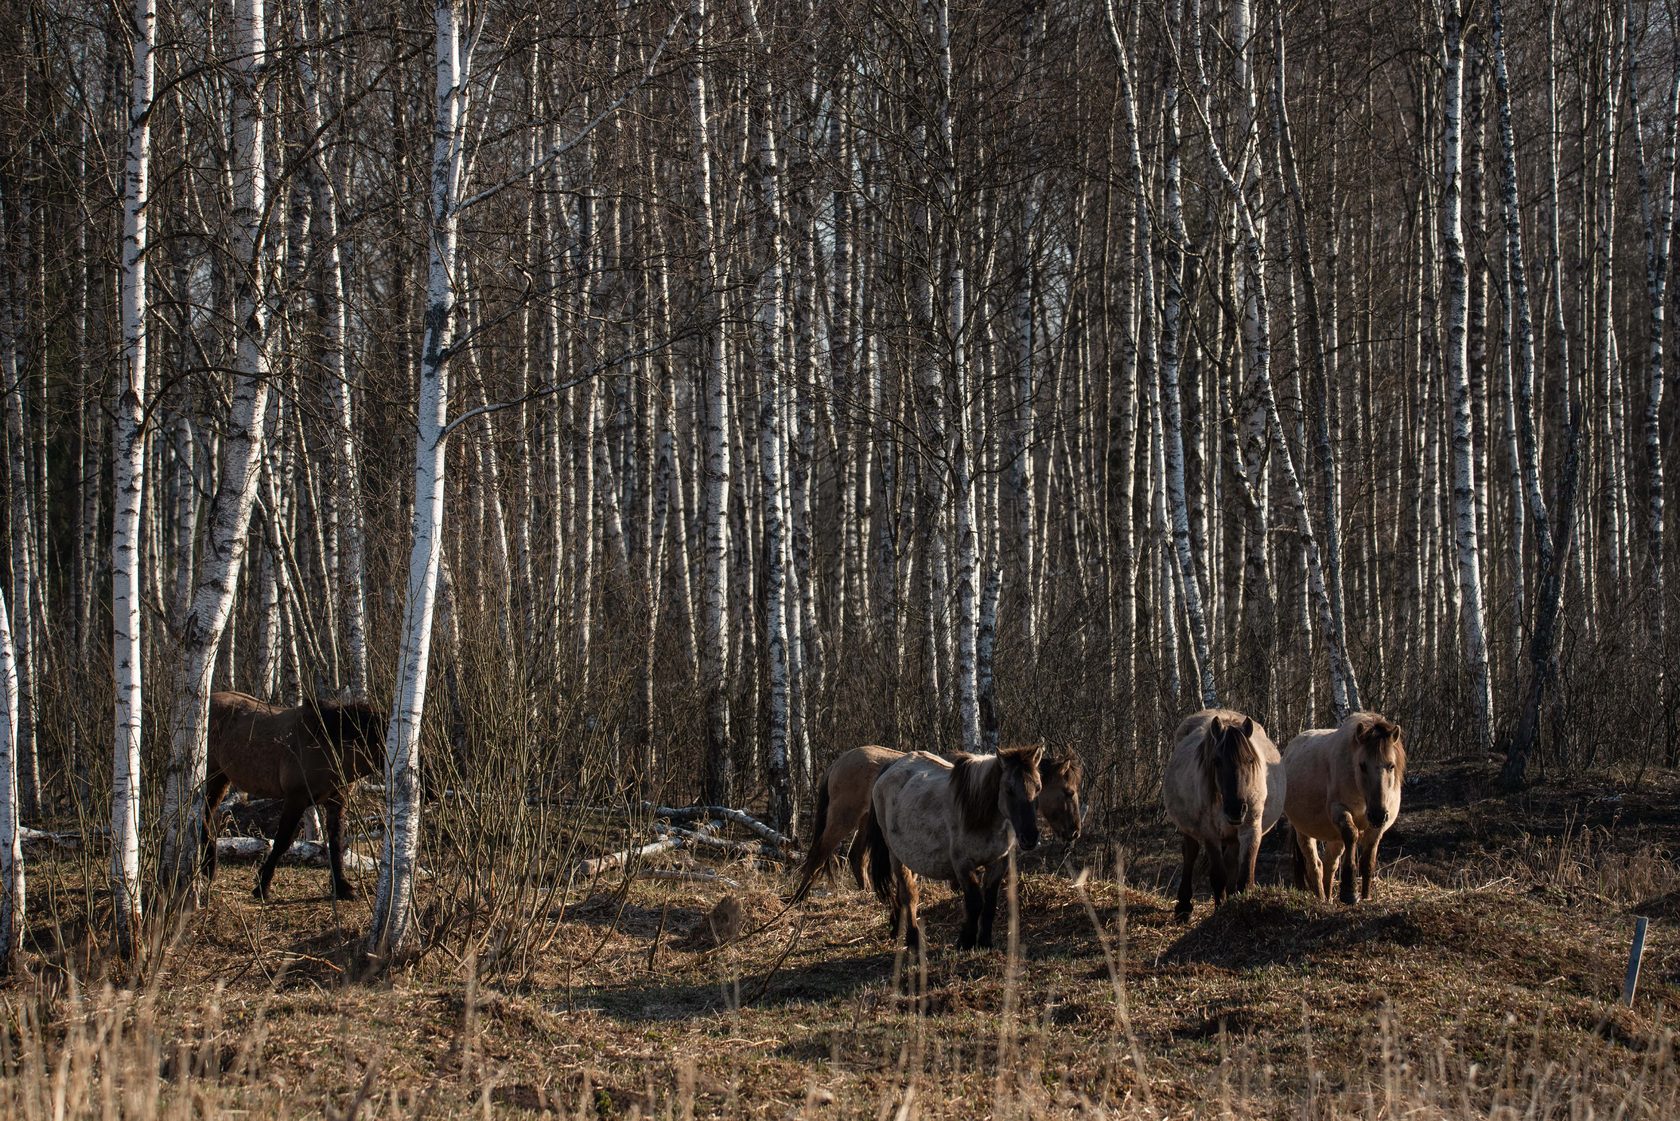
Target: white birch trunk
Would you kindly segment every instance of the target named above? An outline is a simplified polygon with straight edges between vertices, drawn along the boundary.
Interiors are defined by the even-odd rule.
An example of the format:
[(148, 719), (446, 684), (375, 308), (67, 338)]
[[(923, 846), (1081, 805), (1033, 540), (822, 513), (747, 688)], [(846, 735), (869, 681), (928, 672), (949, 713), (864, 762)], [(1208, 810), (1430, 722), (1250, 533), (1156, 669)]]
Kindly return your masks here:
[(23, 297), (15, 280), (5, 298), (10, 306), (0, 311), (0, 375), (5, 381), (5, 417), (8, 457), (12, 600), (18, 615), (11, 658), (17, 697), (9, 711), (15, 724), (11, 743), (15, 761), (21, 773), (26, 806), (31, 813), (39, 814), (38, 771), (34, 731), (36, 650), (33, 608), (40, 593), (39, 555), (33, 532), (34, 515), (27, 457), (28, 445), (25, 434), (23, 380), (16, 344), (23, 324)]
[[(330, 489), (335, 515), (336, 548), (339, 561), (338, 581), (333, 593), (341, 596), (345, 631), (347, 687), (353, 698), (366, 699), (368, 670), (365, 574), (366, 569), (359, 459), (357, 452), (349, 354), (349, 311), (347, 267), (341, 248), (338, 209), (338, 186), (325, 153), (316, 147), (306, 174), (320, 234), (315, 251), (320, 257), (324, 286), (320, 291), (317, 309), (324, 327), (325, 397), (331, 424), (330, 441), (333, 476)], [(306, 123), (312, 134), (324, 128), (327, 119), (320, 86), (326, 77), (313, 69), (307, 51), (300, 58), (305, 96)], [(325, 28), (318, 23), (314, 30), (318, 38), (324, 35)]]
[[(1170, 550), (1178, 568), (1198, 678), (1198, 686), (1203, 705), (1211, 708), (1219, 703), (1207, 616), (1198, 567), (1193, 554), (1185, 479), (1182, 404), (1179, 380), (1183, 298), (1181, 268), (1184, 228), (1181, 191), (1177, 83), (1168, 88), (1164, 116), (1166, 138), (1165, 210), (1169, 227), (1163, 243), (1162, 270), (1166, 289), (1162, 306), (1159, 357), (1163, 482), (1170, 521)], [(1153, 240), (1141, 154), (1135, 89), (1128, 50), (1122, 42), (1111, 10), (1109, 21), (1119, 62), (1130, 171), (1137, 197), (1137, 219), (1143, 316), (1154, 315), (1153, 260), (1149, 248)], [(1152, 344), (1145, 342), (1142, 377), (1157, 377)], [(1146, 327), (1143, 335), (1149, 339), (1153, 332)]]
[(116, 942), (119, 954), (130, 958), (137, 952), (142, 908), (139, 868), (140, 757), (143, 710), (141, 603), (141, 517), (145, 478), (145, 435), (142, 428), (147, 407), (148, 309), (146, 287), (151, 113), (154, 85), (155, 0), (135, 0), (131, 13), (130, 38), (131, 85), (128, 111), (120, 285), (122, 364), (113, 418), (113, 483), (112, 576), (114, 719), (110, 872)]
[(714, 203), (704, 30), (707, 21), (705, 0), (694, 0), (693, 11), (696, 30), (696, 58), (691, 88), (696, 144), (696, 174), (702, 220), (704, 305), (702, 382), (705, 396), (703, 446), (702, 519), (705, 557), (701, 612), (700, 645), (707, 728), (706, 760), (702, 794), (709, 804), (728, 804), (733, 781), (730, 727), (730, 701), (725, 672), (730, 641), (729, 594), (729, 487), (730, 467), (728, 377), (725, 367), (717, 224)]
[(1444, 296), (1445, 370), (1452, 412), (1452, 493), (1459, 587), (1460, 623), (1470, 681), (1472, 730), (1481, 749), (1492, 745), (1493, 705), (1486, 638), (1480, 547), (1475, 505), (1476, 487), (1467, 345), (1468, 279), (1463, 233), (1463, 155), (1461, 121), (1464, 78), (1463, 69), (1464, 35), (1459, 0), (1453, 0), (1444, 20), (1443, 162), (1442, 166), (1441, 249), (1444, 266)]
[(198, 864), (198, 821), (202, 819), (210, 693), (217, 654), (246, 550), (247, 534), (260, 476), (269, 386), (267, 339), (269, 288), (263, 230), (267, 217), (266, 125), (261, 85), (267, 64), (265, 0), (241, 0), (235, 5), (234, 152), (237, 198), (235, 215), (236, 381), (229, 425), (222, 440), (218, 483), (209, 516), (209, 529), (190, 610), (180, 626), (181, 662), (170, 696), (170, 755), (165, 774), (162, 818), (164, 833), (160, 882), (173, 894), (190, 887)]
[(1670, 133), (1658, 150), (1657, 174), (1653, 183), (1638, 92), (1638, 51), (1629, 49), (1628, 102), (1631, 112), (1646, 252), (1646, 288), (1648, 301), (1647, 394), (1644, 422), (1649, 495), (1648, 506), (1650, 575), (1648, 616), (1656, 654), (1659, 689), (1666, 687), (1667, 673), (1665, 611), (1665, 486), (1661, 434), (1661, 415), (1664, 386), (1666, 294), (1674, 203), (1676, 137), (1680, 130), (1680, 70), (1672, 78), (1666, 101)]
[(445, 424), (448, 403), (447, 366), (453, 341), (458, 213), (456, 208), (464, 154), (467, 77), (455, 0), (438, 0), (435, 10), (435, 114), (428, 222), (429, 256), (424, 339), (421, 359), (409, 576), (397, 673), (397, 690), (387, 738), (385, 774), (388, 822), (382, 849), (368, 951), (381, 957), (402, 948), (411, 930), (421, 801), (419, 749), (442, 546), (445, 481)]
[(5, 711), (0, 716), (0, 976), (11, 972), (22, 944), (25, 916), (25, 873), (22, 850), (19, 793), (18, 718), (19, 694), (10, 621), (4, 590), (0, 588), (0, 701), (4, 701)]
[(783, 366), (784, 290), (784, 240), (774, 102), (767, 75), (770, 66), (769, 51), (756, 19), (755, 0), (744, 0), (743, 13), (759, 53), (760, 77), (756, 108), (759, 119), (758, 177), (764, 210), (763, 225), (768, 244), (766, 266), (761, 280), (759, 353), (760, 393), (758, 427), (765, 576), (764, 608), (765, 648), (769, 663), (769, 708), (765, 766), (770, 798), (770, 823), (778, 830), (787, 831), (793, 813), (789, 780), (789, 611), (787, 519), (789, 505), (786, 482), (783, 425), (785, 371)]

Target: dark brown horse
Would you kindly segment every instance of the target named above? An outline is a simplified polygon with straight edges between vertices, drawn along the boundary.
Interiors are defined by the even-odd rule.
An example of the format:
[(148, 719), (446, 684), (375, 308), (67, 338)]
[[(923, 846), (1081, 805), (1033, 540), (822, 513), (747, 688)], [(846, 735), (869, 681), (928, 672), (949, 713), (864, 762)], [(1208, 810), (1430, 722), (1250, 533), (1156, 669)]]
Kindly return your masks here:
[[(904, 753), (890, 748), (868, 745), (844, 751), (828, 768), (817, 790), (813, 835), (790, 902), (799, 902), (807, 896), (816, 877), (831, 866), (839, 846), (849, 838), (854, 838), (847, 860), (858, 888), (866, 888), (865, 859), (867, 844), (857, 834), (867, 820), (874, 783), (882, 768), (903, 757)], [(1071, 751), (1061, 751), (1045, 758), (1039, 766), (1043, 785), (1038, 801), (1038, 812), (1060, 840), (1071, 842), (1080, 836), (1083, 814), (1080, 797), (1083, 767), (1079, 757)]]
[(213, 833), (220, 802), (231, 785), (253, 796), (282, 800), (282, 809), (270, 854), (262, 864), (253, 895), (265, 901), (276, 866), (295, 838), (302, 816), (312, 804), (324, 810), (334, 898), (353, 899), (355, 892), (343, 871), (344, 806), (356, 781), (381, 771), (388, 716), (366, 703), (317, 701), (292, 708), (279, 707), (242, 693), (228, 691), (211, 694), (201, 860), (207, 879), (213, 879), (218, 865)]

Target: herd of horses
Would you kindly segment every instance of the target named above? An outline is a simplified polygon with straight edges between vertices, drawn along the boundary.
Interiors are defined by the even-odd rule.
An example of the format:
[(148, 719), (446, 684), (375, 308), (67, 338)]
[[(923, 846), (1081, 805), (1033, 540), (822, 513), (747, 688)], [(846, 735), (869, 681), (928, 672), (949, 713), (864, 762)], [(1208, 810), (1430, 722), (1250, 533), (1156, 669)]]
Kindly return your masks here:
[[(1406, 757), (1401, 727), (1374, 712), (1354, 712), (1334, 728), (1304, 731), (1281, 753), (1258, 721), (1230, 709), (1205, 709), (1179, 723), (1163, 780), (1162, 798), (1167, 817), (1182, 837), (1182, 859), (1176, 915), (1186, 920), (1191, 912), (1196, 864), (1205, 857), (1214, 905), (1254, 884), (1261, 839), (1286, 817), (1294, 833), (1296, 883), (1328, 901), (1340, 867), (1340, 900), (1348, 905), (1369, 897), (1379, 843), (1399, 814)], [(841, 843), (853, 836), (849, 862), (858, 887), (871, 888), (888, 908), (890, 928), (912, 950), (921, 944), (918, 877), (950, 882), (965, 900), (959, 948), (990, 947), (998, 894), (1012, 851), (1037, 847), (1039, 813), (1058, 836), (1071, 842), (1081, 834), (1081, 761), (1069, 752), (1046, 757), (1043, 747), (1006, 748), (993, 755), (956, 754), (951, 761), (923, 751), (907, 753), (867, 745), (843, 753), (827, 770), (818, 794), (813, 836), (792, 899), (804, 899), (819, 873), (831, 866)], [(1355, 863), (1361, 883), (1355, 892)]]
[[(879, 746), (853, 747), (830, 764), (817, 791), (814, 831), (792, 898), (799, 903), (849, 838), (852, 877), (886, 904), (893, 937), (913, 949), (921, 944), (919, 878), (950, 882), (964, 897), (960, 948), (990, 947), (998, 897), (1013, 851), (1038, 846), (1040, 815), (1057, 836), (1070, 842), (1081, 836), (1083, 763), (1071, 752), (1048, 753), (1040, 746), (1006, 747), (991, 755), (906, 753)], [(1182, 836), (1182, 859), (1176, 915), (1189, 918), (1197, 862), (1205, 858), (1213, 903), (1254, 885), (1261, 839), (1284, 818), (1293, 829), (1295, 882), (1328, 902), (1340, 872), (1339, 900), (1348, 905), (1369, 897), (1379, 843), (1399, 814), (1406, 756), (1400, 725), (1373, 712), (1354, 712), (1334, 728), (1305, 730), (1281, 752), (1257, 720), (1231, 709), (1204, 709), (1179, 723), (1162, 783), (1165, 815)], [(323, 810), (334, 898), (353, 898), (354, 888), (344, 873), (345, 804), (356, 782), (381, 770), (388, 717), (365, 702), (314, 701), (287, 709), (235, 691), (212, 694), (201, 836), (203, 873), (213, 879), (217, 863), (214, 836), (222, 799), (230, 786), (283, 805), (271, 850), (259, 870), (254, 896), (265, 901), (274, 872), (311, 805)]]

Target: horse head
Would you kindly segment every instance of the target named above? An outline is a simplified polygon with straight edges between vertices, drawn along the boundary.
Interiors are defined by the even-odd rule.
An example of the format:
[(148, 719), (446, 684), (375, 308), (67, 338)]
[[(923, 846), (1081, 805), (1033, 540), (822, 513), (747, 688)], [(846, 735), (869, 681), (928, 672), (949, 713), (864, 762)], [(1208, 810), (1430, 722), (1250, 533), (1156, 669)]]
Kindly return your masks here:
[(1038, 745), (999, 749), (997, 757), (1001, 770), (1001, 780), (998, 785), (998, 811), (1009, 821), (1022, 848), (1028, 850), (1035, 849), (1039, 842), (1036, 804), (1043, 787), (1039, 768), (1044, 756), (1044, 745)]
[(1406, 754), (1400, 726), (1382, 716), (1372, 716), (1360, 720), (1353, 731), (1352, 748), (1358, 783), (1365, 800), (1365, 817), (1371, 825), (1378, 828), (1386, 826), (1398, 812), (1406, 762)]
[(357, 778), (376, 773), (383, 769), (385, 743), (389, 720), (387, 712), (364, 701), (318, 702), (315, 709), (319, 724), (319, 733), (323, 746), (335, 752), (342, 762), (347, 778)]
[(1071, 751), (1060, 751), (1045, 757), (1040, 767), (1043, 787), (1038, 800), (1038, 811), (1058, 837), (1070, 841), (1078, 838), (1082, 830), (1083, 811), (1080, 794), (1083, 769), (1081, 759)]
[(1254, 719), (1245, 716), (1240, 723), (1213, 718), (1203, 748), (1203, 760), (1213, 782), (1224, 816), (1230, 825), (1239, 825), (1262, 813), (1266, 797), (1264, 763), (1252, 742), (1255, 731)]

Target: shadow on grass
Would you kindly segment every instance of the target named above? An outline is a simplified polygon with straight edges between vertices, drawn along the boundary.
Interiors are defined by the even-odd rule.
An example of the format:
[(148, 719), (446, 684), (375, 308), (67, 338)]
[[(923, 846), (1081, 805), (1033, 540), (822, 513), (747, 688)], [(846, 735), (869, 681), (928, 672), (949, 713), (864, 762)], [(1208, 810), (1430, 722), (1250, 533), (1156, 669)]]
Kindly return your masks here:
[(823, 1002), (843, 997), (890, 978), (894, 955), (885, 952), (861, 957), (849, 957), (772, 970), (759, 969), (732, 975), (725, 961), (716, 961), (716, 976), (703, 980), (682, 982), (665, 975), (648, 975), (628, 984), (583, 987), (573, 990), (572, 999), (577, 1007), (592, 1008), (618, 1021), (640, 1023), (694, 1019), (747, 1006), (766, 1008), (804, 1002)]

